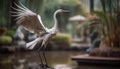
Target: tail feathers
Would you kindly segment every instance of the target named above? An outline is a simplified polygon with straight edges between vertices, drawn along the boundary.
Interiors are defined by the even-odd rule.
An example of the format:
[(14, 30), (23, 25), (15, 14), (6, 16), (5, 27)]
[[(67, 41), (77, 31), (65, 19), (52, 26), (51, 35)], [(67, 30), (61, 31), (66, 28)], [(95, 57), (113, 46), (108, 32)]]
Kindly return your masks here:
[(42, 39), (40, 38), (36, 38), (36, 39), (26, 44), (26, 47), (29, 49), (33, 49), (38, 42), (42, 41)]
[(50, 37), (50, 35), (46, 35), (48, 36), (44, 37), (42, 44), (42, 46), (47, 42), (49, 37)]

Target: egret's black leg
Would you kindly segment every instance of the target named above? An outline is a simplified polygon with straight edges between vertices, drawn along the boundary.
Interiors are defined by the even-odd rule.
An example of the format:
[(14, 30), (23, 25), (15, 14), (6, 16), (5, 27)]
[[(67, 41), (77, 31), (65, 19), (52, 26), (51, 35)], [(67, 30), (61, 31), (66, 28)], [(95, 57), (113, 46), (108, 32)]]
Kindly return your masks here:
[[(38, 55), (41, 57), (42, 64), (42, 67), (43, 69), (50, 68), (52, 67), (48, 66), (48, 64), (45, 54), (45, 49), (47, 44), (39, 48), (39, 51), (41, 51), (41, 54)], [(43, 59), (43, 60), (42, 61), (42, 59)], [(44, 62), (43, 63), (43, 61), (44, 61)]]
[(48, 66), (48, 64), (45, 54), (45, 47), (44, 45), (42, 53), (43, 55), (44, 60), (46, 65)]
[(48, 65), (48, 64), (45, 53), (45, 49), (47, 44), (45, 45), (44, 45), (42, 50), (44, 50), (42, 52), (45, 63), (45, 68), (47, 68), (54, 69), (52, 68)]
[(44, 63), (43, 51), (43, 47), (40, 47), (37, 51), (41, 61), (40, 67), (42, 67), (42, 69), (46, 69), (46, 67)]
[(37, 51), (41, 64), (42, 66), (43, 64), (43, 62), (42, 57), (39, 50)]

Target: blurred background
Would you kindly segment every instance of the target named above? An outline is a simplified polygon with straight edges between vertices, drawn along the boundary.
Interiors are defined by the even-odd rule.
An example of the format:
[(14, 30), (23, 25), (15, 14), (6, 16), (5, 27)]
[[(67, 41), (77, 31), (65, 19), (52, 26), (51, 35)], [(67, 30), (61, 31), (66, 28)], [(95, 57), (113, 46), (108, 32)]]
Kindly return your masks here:
[[(39, 63), (39, 57), (35, 55), (33, 51), (25, 48), (25, 44), (30, 41), (34, 40), (36, 37), (35, 35), (23, 29), (19, 33), (18, 30), (18, 25), (16, 24), (16, 20), (11, 15), (10, 11), (14, 10), (10, 7), (12, 6), (17, 8), (14, 3), (20, 4), (18, 3), (21, 2), (21, 3), (32, 11), (40, 15), (42, 19), (43, 23), (46, 27), (51, 28), (54, 24), (53, 15), (56, 10), (61, 8), (62, 9), (68, 10), (71, 12), (62, 14), (57, 17), (58, 21), (58, 31), (59, 31), (56, 35), (48, 44), (46, 48), (46, 54), (49, 65), (56, 69), (78, 69), (82, 68), (78, 66), (76, 62), (71, 60), (71, 56), (80, 54), (91, 53), (95, 55), (98, 54), (99, 49), (108, 49), (108, 47), (115, 50), (120, 51), (120, 22), (120, 1), (118, 0), (0, 0), (0, 68), (3, 69), (28, 69), (30, 66), (35, 65)], [(91, 69), (97, 69), (100, 67), (91, 67)], [(85, 66), (82, 67), (87, 69), (90, 67), (88, 66), (83, 67)], [(114, 56), (120, 57), (120, 55), (118, 56), (117, 56), (116, 52)], [(94, 52), (92, 50), (95, 48)], [(109, 55), (113, 56), (113, 54)]]

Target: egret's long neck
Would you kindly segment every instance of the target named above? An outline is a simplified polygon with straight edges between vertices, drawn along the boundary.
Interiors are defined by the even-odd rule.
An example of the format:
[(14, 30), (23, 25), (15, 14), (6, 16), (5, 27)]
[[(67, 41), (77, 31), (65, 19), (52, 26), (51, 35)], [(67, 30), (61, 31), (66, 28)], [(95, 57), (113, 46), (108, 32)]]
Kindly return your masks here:
[(54, 29), (57, 29), (58, 25), (57, 17), (55, 16), (57, 16), (57, 12), (55, 12), (53, 17), (54, 19)]

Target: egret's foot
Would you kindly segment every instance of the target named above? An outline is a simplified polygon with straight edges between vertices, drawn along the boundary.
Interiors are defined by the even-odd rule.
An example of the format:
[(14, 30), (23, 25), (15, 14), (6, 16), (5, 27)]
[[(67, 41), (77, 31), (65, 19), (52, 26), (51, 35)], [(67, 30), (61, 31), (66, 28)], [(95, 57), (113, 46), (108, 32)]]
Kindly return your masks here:
[(54, 69), (46, 64), (40, 64), (38, 65), (44, 69)]

